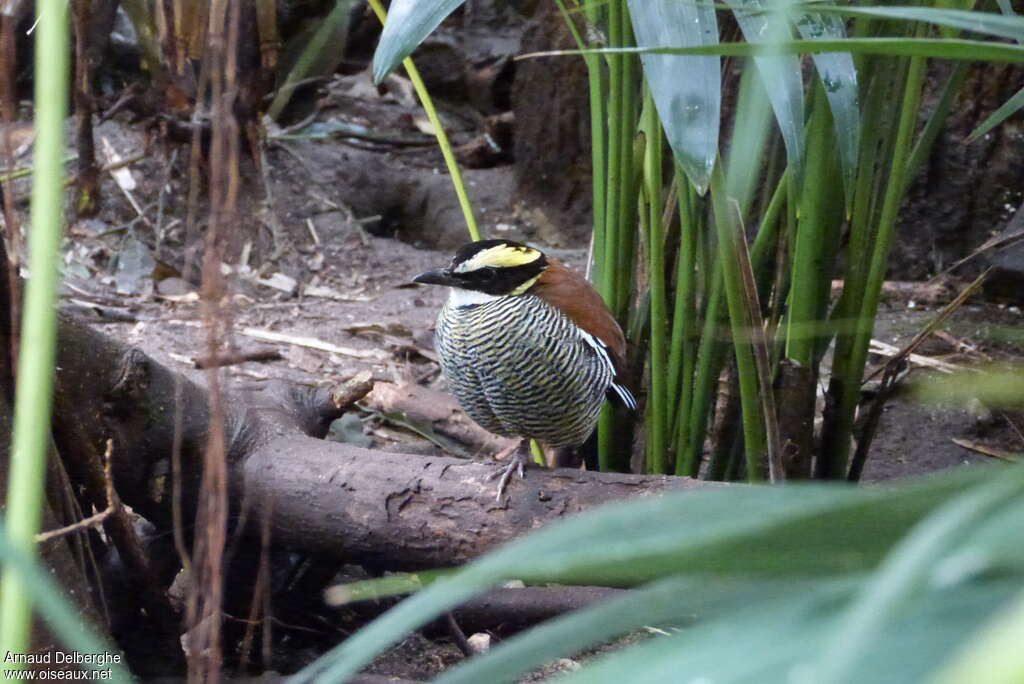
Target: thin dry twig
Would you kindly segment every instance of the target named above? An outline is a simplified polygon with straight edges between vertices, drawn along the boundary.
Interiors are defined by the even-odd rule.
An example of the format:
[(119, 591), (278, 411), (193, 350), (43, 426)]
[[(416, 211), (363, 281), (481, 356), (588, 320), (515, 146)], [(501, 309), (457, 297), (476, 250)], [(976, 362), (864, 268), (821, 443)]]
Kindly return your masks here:
[(376, 350), (361, 350), (337, 345), (311, 337), (299, 336), (250, 327), (246, 327), (236, 332), (242, 335), (266, 341), (291, 344), (296, 346), (324, 351), (344, 356), (368, 360), (385, 361), (391, 358), (389, 354)]
[(257, 626), (262, 628), (261, 651), (264, 666), (268, 667), (271, 662), (272, 652), (272, 625), (270, 580), (271, 574), (270, 560), (272, 500), (267, 502), (261, 513), (260, 537), (261, 545), (258, 569), (253, 589), (253, 596), (240, 650), (241, 656), (239, 671), (245, 672), (250, 658)]
[(108, 507), (102, 511), (72, 524), (53, 530), (40, 533), (36, 535), (36, 542), (41, 544), (50, 540), (95, 527), (101, 524), (114, 512), (113, 508)]
[(259, 362), (279, 360), (283, 357), (277, 349), (257, 349), (248, 351), (240, 350), (221, 352), (214, 355), (208, 355), (194, 358), (192, 362), (197, 369), (202, 369), (231, 366), (249, 362)]
[[(913, 363), (934, 368), (948, 372), (963, 370), (962, 367), (912, 353), (955, 312), (970, 297), (979, 290), (991, 271), (989, 267), (973, 281), (955, 298), (948, 304), (914, 336), (908, 344), (898, 350), (891, 345), (872, 339), (870, 343), (873, 349), (879, 349), (879, 352), (891, 357), (886, 366), (894, 365), (908, 359)], [(865, 379), (866, 383), (884, 369), (879, 369)]]
[(88, 529), (101, 524), (121, 506), (120, 501), (115, 497), (114, 492), (111, 461), (112, 457), (113, 443), (111, 439), (107, 439), (103, 470), (106, 487), (106, 497), (107, 505), (104, 510), (74, 523), (57, 529), (44, 532), (36, 535), (36, 542), (41, 543), (73, 533)]
[[(210, 218), (206, 233), (202, 267), (201, 308), (208, 352), (213, 355), (224, 346), (224, 340), (231, 323), (230, 311), (224, 306), (226, 285), (221, 268), (228, 233), (236, 227), (239, 186), (239, 127), (233, 109), (237, 95), (236, 82), (240, 3), (236, 0), (213, 0), (208, 14), (206, 48), (202, 67), (209, 82), (211, 131), (208, 160)], [(222, 636), (221, 623), (224, 595), (225, 550), (227, 543), (227, 458), (226, 410), (222, 388), (222, 375), (215, 367), (206, 371), (209, 425), (200, 486), (192, 566), (195, 580), (187, 598), (187, 623), (189, 628), (188, 669), (189, 681), (218, 681), (222, 663)], [(198, 174), (198, 159), (196, 155), (191, 172)], [(190, 222), (194, 219), (196, 207), (190, 206)]]
[[(930, 368), (945, 373), (951, 373), (968, 369), (964, 366), (921, 355), (906, 352), (906, 347), (900, 348), (873, 338), (870, 342), (869, 352), (889, 358), (889, 362), (906, 360), (915, 365)], [(877, 377), (879, 373), (884, 373), (884, 366), (875, 370), (865, 381), (869, 381)]]
[(1019, 463), (1024, 462), (1024, 453), (1011, 451), (981, 444), (977, 442), (969, 440), (957, 438), (951, 438), (952, 442), (965, 449), (997, 459), (1015, 463)]
[[(856, 447), (847, 476), (848, 481), (855, 482), (859, 480), (868, 456), (869, 448), (872, 442), (880, 420), (883, 407), (895, 391), (904, 375), (901, 371), (906, 361), (947, 371), (961, 370), (961, 367), (912, 353), (936, 330), (971, 296), (980, 289), (991, 269), (988, 269), (982, 273), (942, 310), (900, 350), (875, 340), (871, 340), (872, 350), (879, 348), (889, 348), (891, 357), (880, 370), (884, 374), (874, 398), (866, 410), (861, 428), (856, 435)], [(865, 382), (876, 375), (880, 371), (875, 371)]]

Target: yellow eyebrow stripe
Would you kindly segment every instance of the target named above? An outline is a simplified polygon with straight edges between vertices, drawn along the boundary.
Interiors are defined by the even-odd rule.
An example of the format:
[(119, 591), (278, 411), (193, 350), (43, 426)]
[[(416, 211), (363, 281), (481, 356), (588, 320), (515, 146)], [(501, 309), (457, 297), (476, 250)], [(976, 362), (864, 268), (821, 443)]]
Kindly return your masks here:
[(531, 248), (525, 248), (506, 245), (499, 245), (479, 252), (468, 261), (461, 265), (457, 270), (467, 272), (486, 267), (515, 267), (531, 263), (540, 258), (541, 252)]

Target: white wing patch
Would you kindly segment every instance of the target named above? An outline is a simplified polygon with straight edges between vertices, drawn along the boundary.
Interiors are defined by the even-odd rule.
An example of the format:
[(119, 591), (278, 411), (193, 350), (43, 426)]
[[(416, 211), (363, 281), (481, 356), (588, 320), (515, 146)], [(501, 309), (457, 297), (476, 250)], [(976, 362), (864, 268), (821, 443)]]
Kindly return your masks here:
[(613, 381), (611, 388), (619, 398), (624, 406), (630, 410), (636, 410), (637, 406), (636, 400), (627, 387)]
[(582, 329), (577, 327), (578, 332), (584, 340), (589, 345), (597, 352), (598, 356), (606, 366), (614, 372), (614, 364), (611, 358), (607, 345), (601, 340)]
[[(609, 369), (612, 373), (614, 378), (615, 372), (615, 367), (608, 348), (604, 342), (595, 336), (582, 329), (577, 327), (579, 333), (586, 343), (595, 350), (599, 358)], [(636, 401), (629, 389), (613, 380), (610, 390), (614, 392), (620, 400), (624, 406), (634, 411), (637, 407)]]

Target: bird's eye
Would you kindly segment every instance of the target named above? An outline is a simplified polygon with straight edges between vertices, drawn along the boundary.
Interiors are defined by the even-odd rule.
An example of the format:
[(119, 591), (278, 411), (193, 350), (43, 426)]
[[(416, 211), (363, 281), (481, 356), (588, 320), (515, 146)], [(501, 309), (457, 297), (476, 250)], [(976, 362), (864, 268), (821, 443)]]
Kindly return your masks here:
[(493, 279), (497, 274), (497, 269), (493, 267), (484, 267), (479, 270), (480, 275), (483, 279), (488, 280)]

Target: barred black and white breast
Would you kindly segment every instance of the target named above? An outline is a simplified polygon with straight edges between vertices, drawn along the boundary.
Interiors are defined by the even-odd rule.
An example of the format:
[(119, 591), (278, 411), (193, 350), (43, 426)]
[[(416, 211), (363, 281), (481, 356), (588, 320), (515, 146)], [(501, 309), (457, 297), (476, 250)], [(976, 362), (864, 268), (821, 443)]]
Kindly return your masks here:
[(581, 329), (565, 315), (535, 295), (493, 297), (462, 304), (453, 296), (443, 307), (437, 320), (436, 343), (442, 367), (452, 392), (468, 415), (487, 430), (504, 436), (529, 437), (551, 447), (577, 446), (583, 443), (594, 429), (606, 394), (613, 386), (615, 369), (601, 342)]

